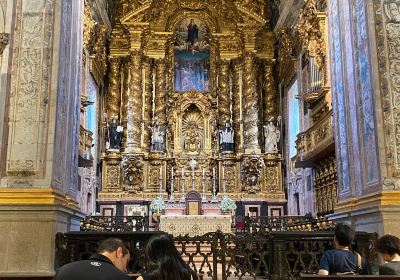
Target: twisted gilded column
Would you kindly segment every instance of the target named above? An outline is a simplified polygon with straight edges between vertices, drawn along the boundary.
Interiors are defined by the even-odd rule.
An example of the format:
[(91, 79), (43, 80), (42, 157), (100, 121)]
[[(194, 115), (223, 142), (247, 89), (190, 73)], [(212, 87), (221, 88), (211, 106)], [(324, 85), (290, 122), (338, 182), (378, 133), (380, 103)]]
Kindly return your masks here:
[(158, 119), (160, 125), (164, 125), (166, 122), (166, 63), (165, 59), (160, 59), (156, 60), (156, 74), (155, 97), (155, 113), (154, 117)]
[(142, 58), (140, 52), (136, 51), (131, 53), (130, 60), (130, 71), (131, 75), (130, 84), (130, 93), (128, 98), (127, 131), (127, 151), (134, 152), (140, 152), (141, 147), (142, 117), (143, 102), (142, 97), (142, 92), (141, 81), (142, 77), (141, 64), (141, 60)]
[(245, 153), (249, 153), (253, 152), (260, 153), (259, 136), (258, 122), (259, 110), (259, 97), (257, 93), (256, 78), (256, 74), (255, 55), (252, 53), (246, 53), (244, 59), (243, 86), (243, 96), (242, 100), (243, 104), (243, 117), (244, 143)]
[(128, 100), (130, 92), (129, 84), (130, 74), (129, 67), (130, 69), (129, 61), (130, 63), (129, 59), (125, 59), (123, 65), (122, 85), (121, 116), (121, 124), (124, 128), (122, 135), (122, 141), (121, 146), (124, 150), (125, 149), (127, 144), (127, 138), (128, 130), (127, 132), (128, 112)]
[(220, 69), (219, 76), (218, 101), (218, 125), (221, 129), (224, 126), (225, 122), (229, 122), (230, 118), (230, 95), (229, 72), (229, 61), (222, 60), (220, 64), (219, 71)]
[(277, 117), (277, 92), (275, 84), (275, 78), (273, 72), (274, 63), (270, 61), (265, 61), (263, 67), (263, 88), (262, 86), (263, 94), (263, 107), (264, 105), (263, 116), (264, 124), (267, 124), (269, 119), (273, 117), (275, 121)]
[(109, 84), (107, 102), (107, 116), (110, 123), (113, 117), (119, 117), (120, 107), (121, 100), (120, 87), (121, 80), (120, 82), (120, 73), (121, 59), (118, 57), (110, 58), (110, 65)]
[(242, 67), (242, 62), (243, 61), (239, 60), (234, 62), (233, 66), (232, 77), (233, 82), (232, 97), (232, 110), (233, 126), (235, 133), (235, 151), (238, 152), (242, 147), (242, 137), (240, 132), (241, 130), (241, 105), (242, 83), (241, 75)]
[(143, 143), (143, 147), (146, 151), (150, 151), (151, 137), (151, 132), (149, 128), (151, 126), (153, 107), (153, 75), (151, 61), (147, 60), (143, 61), (144, 74), (143, 79), (144, 77), (144, 118), (143, 120), (144, 124), (144, 128), (143, 135), (144, 133)]

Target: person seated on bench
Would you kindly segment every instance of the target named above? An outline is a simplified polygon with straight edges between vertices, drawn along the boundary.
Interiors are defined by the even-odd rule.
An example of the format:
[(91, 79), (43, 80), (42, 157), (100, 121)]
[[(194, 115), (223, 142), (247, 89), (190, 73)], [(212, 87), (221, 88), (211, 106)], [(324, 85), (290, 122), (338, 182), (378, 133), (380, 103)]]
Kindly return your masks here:
[(386, 263), (379, 266), (379, 275), (400, 275), (400, 239), (395, 236), (391, 235), (384, 235), (378, 240), (377, 245), (377, 250), (380, 254)]
[(173, 241), (169, 236), (164, 234), (165, 235), (156, 236), (149, 240), (145, 249), (145, 259), (147, 271), (137, 278), (137, 280), (198, 280), (197, 274), (185, 263), (176, 248)]
[(318, 273), (320, 275), (329, 275), (352, 274), (367, 274), (366, 267), (366, 262), (364, 258), (362, 258), (360, 254), (350, 249), (350, 246), (355, 237), (355, 233), (350, 226), (345, 224), (340, 223), (335, 226), (334, 235), (334, 239), (335, 249), (326, 251), (323, 255), (320, 261), (320, 269)]

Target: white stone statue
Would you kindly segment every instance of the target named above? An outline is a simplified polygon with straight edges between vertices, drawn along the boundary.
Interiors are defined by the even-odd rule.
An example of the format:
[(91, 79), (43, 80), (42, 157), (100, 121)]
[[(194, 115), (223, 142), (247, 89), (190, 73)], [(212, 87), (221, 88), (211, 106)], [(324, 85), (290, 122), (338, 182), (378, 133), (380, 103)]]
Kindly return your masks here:
[(224, 128), (219, 130), (219, 136), (221, 152), (233, 152), (234, 150), (234, 131), (229, 122), (226, 122)]
[(277, 145), (280, 139), (280, 132), (278, 128), (273, 123), (271, 119), (268, 124), (269, 125), (263, 126), (264, 130), (265, 149), (265, 153), (277, 153), (278, 151)]
[(151, 136), (151, 151), (163, 151), (164, 149), (164, 145), (165, 129), (166, 131), (165, 126), (160, 126), (158, 121), (159, 120), (155, 121), (153, 126), (149, 127), (152, 133)]

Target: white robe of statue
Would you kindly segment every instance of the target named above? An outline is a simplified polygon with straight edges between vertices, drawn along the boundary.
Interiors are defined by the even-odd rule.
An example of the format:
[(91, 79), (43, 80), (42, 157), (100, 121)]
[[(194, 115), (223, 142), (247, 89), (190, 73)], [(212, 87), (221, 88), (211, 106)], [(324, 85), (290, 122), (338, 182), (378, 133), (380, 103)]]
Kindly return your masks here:
[(280, 138), (280, 132), (274, 124), (270, 121), (268, 125), (264, 126), (263, 125), (264, 130), (265, 148), (265, 153), (276, 153), (278, 152), (277, 143), (279, 142)]

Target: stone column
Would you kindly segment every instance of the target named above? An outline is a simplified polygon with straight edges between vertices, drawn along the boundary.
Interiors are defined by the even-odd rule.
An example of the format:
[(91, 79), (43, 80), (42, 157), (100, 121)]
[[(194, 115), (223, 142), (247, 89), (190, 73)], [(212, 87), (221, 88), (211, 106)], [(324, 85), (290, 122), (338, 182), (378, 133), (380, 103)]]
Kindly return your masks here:
[(4, 166), (0, 175), (0, 238), (3, 249), (0, 253), (0, 278), (9, 277), (52, 277), (54, 273), (55, 256), (54, 241), (56, 233), (79, 229), (79, 220), (83, 215), (79, 210), (76, 196), (78, 189), (77, 180), (79, 136), (79, 114), (82, 67), (82, 1), (68, 0), (62, 1), (28, 0), (7, 1), (6, 25), (9, 33), (14, 35), (10, 37), (10, 54), (7, 65), (10, 70), (2, 87), (6, 94), (5, 104), (6, 110), (0, 112), (0, 118), (6, 122), (5, 129), (1, 130), (0, 135), (6, 142), (0, 149), (7, 151), (0, 156), (1, 166)]
[(244, 139), (244, 143), (245, 153), (250, 153), (254, 152), (259, 153), (261, 152), (259, 142), (259, 131), (258, 127), (259, 121), (259, 95), (257, 94), (255, 62), (255, 55), (249, 52), (245, 54), (244, 61), (243, 86), (243, 97), (242, 99), (243, 103)]
[(144, 76), (144, 121), (144, 128), (143, 135), (144, 133), (143, 143), (143, 147), (145, 151), (149, 151), (151, 143), (151, 132), (149, 128), (152, 124), (153, 104), (153, 68), (149, 59), (143, 60)]
[(241, 107), (242, 85), (242, 69), (243, 65), (241, 60), (236, 60), (233, 65), (233, 71), (232, 75), (233, 85), (232, 103), (233, 111), (232, 109), (233, 126), (235, 133), (235, 151), (238, 152), (242, 149), (242, 136), (241, 131), (242, 133), (241, 126)]
[(142, 96), (142, 73), (141, 69), (142, 63), (142, 57), (140, 51), (133, 51), (130, 56), (130, 71), (131, 75), (130, 84), (130, 92), (128, 100), (128, 109), (127, 132), (127, 147), (126, 151), (131, 152), (141, 152), (141, 144), (142, 122), (143, 118), (142, 117), (143, 103)]
[(262, 86), (263, 94), (263, 124), (266, 125), (269, 119), (273, 117), (276, 122), (277, 112), (277, 92), (275, 83), (275, 79), (273, 69), (274, 69), (274, 65), (272, 61), (264, 61), (263, 68), (263, 82)]
[(398, 136), (400, 132), (400, 106), (399, 99), (400, 93), (398, 64), (400, 43), (398, 39), (398, 31), (400, 27), (398, 12), (400, 8), (398, 1), (379, 1), (343, 0), (340, 4), (336, 1), (328, 1), (330, 46), (330, 68), (334, 117), (334, 128), (336, 143), (338, 184), (337, 186), (338, 202), (331, 217), (337, 221), (349, 222), (359, 231), (377, 232), (379, 235), (386, 234), (400, 235), (400, 209), (400, 142)]
[(108, 61), (110, 61), (109, 84), (107, 99), (107, 115), (109, 123), (115, 117), (119, 118), (120, 113), (121, 97), (121, 82), (120, 78), (121, 64), (121, 57), (113, 57)]
[(122, 136), (121, 146), (124, 150), (125, 149), (127, 144), (127, 133), (128, 111), (128, 100), (130, 93), (130, 86), (129, 88), (130, 80), (130, 70), (129, 59), (125, 59), (123, 62), (122, 69), (123, 70), (122, 75), (122, 90), (121, 111), (121, 124), (124, 128)]
[(161, 126), (165, 124), (166, 124), (167, 120), (166, 119), (166, 63), (165, 59), (158, 59), (155, 66), (156, 68), (156, 73), (155, 96), (155, 110), (154, 119), (158, 119), (159, 123)]
[(229, 70), (229, 61), (221, 60), (219, 67), (219, 74), (218, 97), (218, 127), (221, 128), (224, 126), (225, 122), (229, 121), (231, 117), (230, 107), (231, 103), (230, 97)]

